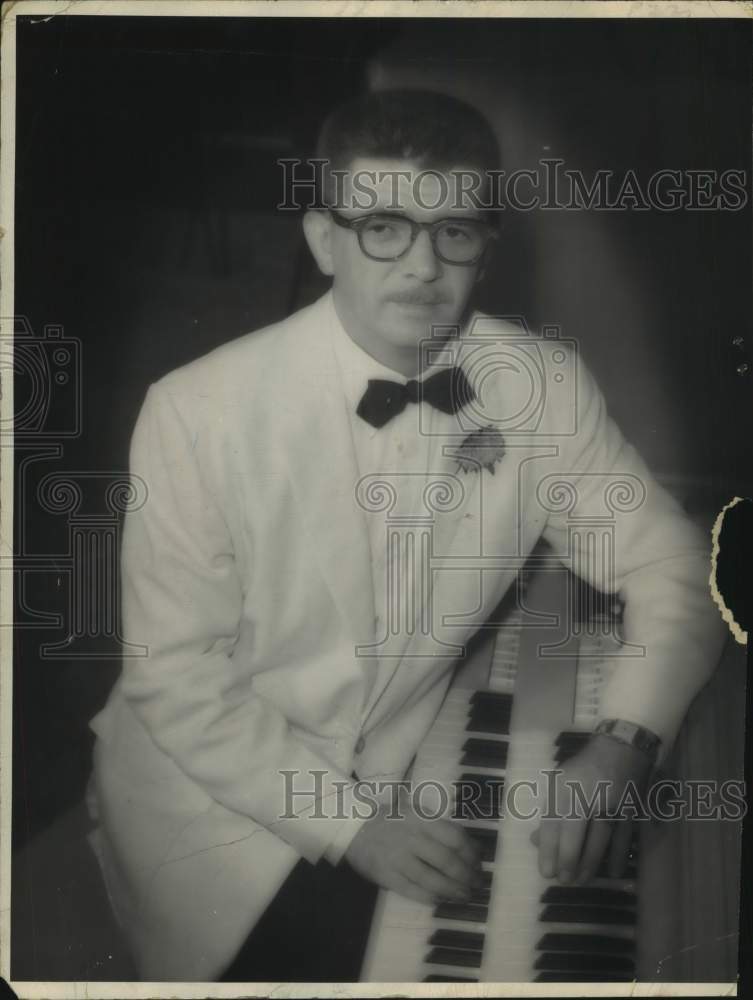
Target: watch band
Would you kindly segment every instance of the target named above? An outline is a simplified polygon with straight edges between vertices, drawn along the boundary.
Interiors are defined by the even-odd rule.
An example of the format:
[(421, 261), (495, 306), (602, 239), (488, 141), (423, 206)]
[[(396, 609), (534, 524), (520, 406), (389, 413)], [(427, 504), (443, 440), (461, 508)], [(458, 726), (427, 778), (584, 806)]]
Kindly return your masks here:
[(661, 742), (660, 738), (650, 730), (625, 720), (617, 719), (607, 719), (601, 721), (594, 730), (594, 734), (606, 735), (618, 741), (634, 747), (644, 753), (652, 763), (656, 762)]

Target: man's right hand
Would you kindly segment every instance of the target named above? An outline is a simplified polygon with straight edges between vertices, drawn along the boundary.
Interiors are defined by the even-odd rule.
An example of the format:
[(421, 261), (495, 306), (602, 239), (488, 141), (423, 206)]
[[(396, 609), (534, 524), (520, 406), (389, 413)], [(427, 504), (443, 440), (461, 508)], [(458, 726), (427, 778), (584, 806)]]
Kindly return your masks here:
[(388, 812), (385, 808), (363, 824), (345, 853), (345, 858), (359, 874), (382, 887), (421, 902), (432, 903), (441, 900), (463, 901), (468, 899), (473, 890), (482, 886), (480, 852), (474, 841), (462, 827), (445, 819), (430, 820), (419, 817), (412, 809), (403, 807), (400, 818), (387, 818)]

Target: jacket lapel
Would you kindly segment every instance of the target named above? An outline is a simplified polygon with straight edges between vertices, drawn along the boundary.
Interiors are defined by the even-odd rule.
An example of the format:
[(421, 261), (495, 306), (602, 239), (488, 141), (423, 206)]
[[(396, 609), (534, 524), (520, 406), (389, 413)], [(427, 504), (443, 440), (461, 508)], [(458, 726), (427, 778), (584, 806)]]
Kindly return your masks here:
[(326, 296), (310, 309), (310, 323), (318, 328), (301, 338), (301, 348), (297, 353), (297, 381), (291, 381), (287, 391), (313, 393), (304, 428), (290, 427), (287, 453), (291, 458), (289, 475), (304, 523), (318, 555), (319, 566), (355, 645), (373, 642), (375, 611), (370, 550), (365, 515), (356, 502), (355, 491), (359, 476), (357, 462), (341, 380), (326, 327), (328, 317)]

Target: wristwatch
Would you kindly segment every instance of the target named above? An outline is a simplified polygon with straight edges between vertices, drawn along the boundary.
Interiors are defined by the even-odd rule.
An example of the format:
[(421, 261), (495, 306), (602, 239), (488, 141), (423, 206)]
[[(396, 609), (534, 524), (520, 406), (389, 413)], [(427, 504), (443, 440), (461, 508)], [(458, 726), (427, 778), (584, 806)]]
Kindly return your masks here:
[(646, 755), (652, 764), (656, 762), (661, 742), (660, 738), (650, 730), (625, 720), (617, 719), (604, 719), (595, 727), (594, 734), (606, 735), (618, 741), (634, 747)]

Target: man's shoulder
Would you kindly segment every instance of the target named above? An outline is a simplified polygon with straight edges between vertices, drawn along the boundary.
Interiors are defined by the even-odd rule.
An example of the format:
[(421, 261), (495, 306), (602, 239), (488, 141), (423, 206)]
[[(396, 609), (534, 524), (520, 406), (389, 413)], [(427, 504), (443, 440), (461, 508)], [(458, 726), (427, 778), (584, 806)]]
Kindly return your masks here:
[(527, 435), (533, 432), (539, 435), (550, 432), (572, 436), (577, 430), (579, 409), (590, 402), (596, 387), (580, 359), (577, 342), (563, 335), (561, 330), (553, 325), (533, 330), (522, 317), (475, 312), (469, 319), (461, 339), (461, 363), (489, 420), (511, 434)]
[(528, 351), (530, 355), (550, 361), (553, 355), (558, 359), (562, 356), (578, 361), (577, 342), (572, 338), (566, 337), (560, 327), (552, 324), (545, 324), (539, 328), (532, 328), (523, 316), (515, 315), (490, 314), (475, 310), (468, 320), (463, 333), (463, 341), (473, 348), (484, 347), (491, 351), (497, 345), (505, 351)]
[(285, 318), (239, 336), (217, 347), (205, 354), (172, 370), (160, 378), (155, 384), (173, 396), (192, 395), (204, 398), (220, 395), (226, 398), (236, 389), (243, 392), (260, 391), (276, 382), (289, 380), (299, 368), (305, 368), (307, 354), (316, 350), (325, 328), (327, 295)]

